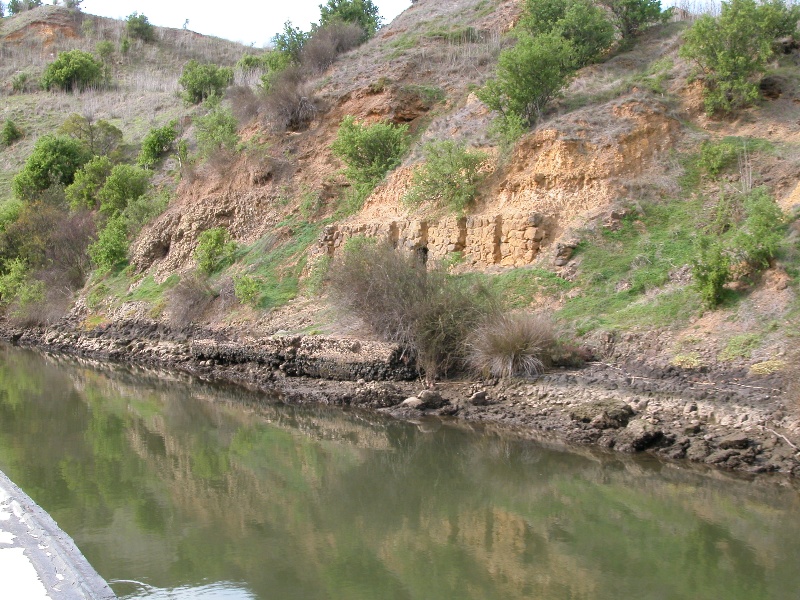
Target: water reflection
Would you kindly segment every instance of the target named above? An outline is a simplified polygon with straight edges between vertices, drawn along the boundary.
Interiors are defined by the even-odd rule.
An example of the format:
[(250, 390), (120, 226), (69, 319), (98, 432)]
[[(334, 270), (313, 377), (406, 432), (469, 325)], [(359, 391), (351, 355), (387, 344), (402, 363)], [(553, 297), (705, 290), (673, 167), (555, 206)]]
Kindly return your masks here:
[(542, 599), (791, 598), (800, 587), (800, 503), (796, 490), (680, 469), (657, 462), (589, 452), (567, 452), (486, 432), (482, 435), (437, 422), (399, 423), (370, 414), (336, 409), (281, 406), (245, 392), (115, 367), (101, 370), (67, 360), (48, 359), (15, 349), (4, 349), (0, 361), (0, 467), (55, 517), (121, 597), (139, 598), (414, 599), (538, 598)]

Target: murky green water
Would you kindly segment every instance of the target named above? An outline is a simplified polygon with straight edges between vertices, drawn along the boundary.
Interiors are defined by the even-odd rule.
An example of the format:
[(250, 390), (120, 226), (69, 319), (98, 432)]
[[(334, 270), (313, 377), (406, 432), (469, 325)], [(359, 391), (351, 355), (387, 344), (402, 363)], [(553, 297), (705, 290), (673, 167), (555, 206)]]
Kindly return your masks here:
[(44, 359), (33, 353), (0, 347), (0, 467), (51, 514), (122, 598), (402, 599), (693, 599), (792, 599), (800, 589), (800, 497), (796, 489), (762, 482), (754, 484), (724, 475), (694, 472), (655, 462), (616, 455), (564, 451), (459, 427), (416, 426), (338, 409), (288, 407), (261, 403), (245, 392), (135, 373), (121, 367), (100, 371), (65, 360)]

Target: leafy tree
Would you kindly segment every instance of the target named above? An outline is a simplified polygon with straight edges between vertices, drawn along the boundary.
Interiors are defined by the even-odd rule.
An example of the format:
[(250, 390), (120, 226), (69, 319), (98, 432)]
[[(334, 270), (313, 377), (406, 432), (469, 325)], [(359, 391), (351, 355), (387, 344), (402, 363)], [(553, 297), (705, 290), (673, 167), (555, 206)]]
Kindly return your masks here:
[(41, 80), (42, 87), (46, 90), (57, 88), (65, 91), (82, 90), (89, 87), (102, 85), (104, 78), (104, 70), (102, 62), (94, 58), (92, 54), (77, 49), (59, 53), (58, 58), (46, 67)]
[(185, 89), (185, 97), (187, 101), (196, 104), (213, 95), (221, 95), (224, 90), (233, 80), (233, 70), (228, 67), (221, 67), (217, 65), (208, 63), (200, 63), (195, 60), (192, 60), (185, 66), (178, 83)]
[(285, 21), (282, 32), (275, 35), (272, 40), (274, 49), (289, 58), (289, 62), (299, 62), (301, 53), (304, 46), (311, 34), (303, 32), (300, 28), (293, 27), (290, 21)]
[(59, 129), (57, 133), (72, 137), (82, 142), (93, 155), (104, 156), (112, 156), (122, 141), (123, 137), (122, 131), (107, 121), (100, 120), (94, 123), (91, 119), (73, 112), (64, 122)]
[(694, 61), (703, 76), (705, 109), (707, 113), (728, 112), (749, 105), (760, 96), (756, 78), (765, 72), (768, 62), (773, 57), (772, 40), (790, 30), (795, 31), (800, 9), (796, 6), (788, 7), (778, 0), (761, 5), (755, 0), (732, 0), (722, 4), (720, 17), (716, 18), (706, 15), (701, 16), (684, 35), (684, 43), (680, 51), (681, 55)]
[(17, 198), (31, 201), (52, 185), (57, 184), (68, 186), (73, 182), (76, 171), (89, 161), (91, 156), (83, 144), (71, 137), (47, 135), (38, 139), (22, 170), (15, 176), (12, 182), (12, 188)]
[(521, 35), (514, 47), (502, 52), (498, 60), (497, 76), (478, 92), (478, 97), (491, 109), (499, 112), (502, 119), (518, 120), (526, 126), (533, 125), (540, 117), (547, 104), (560, 92), (574, 72), (574, 52), (572, 43), (555, 31), (534, 37), (526, 34)]
[(126, 18), (126, 30), (128, 35), (132, 38), (139, 39), (146, 43), (155, 41), (155, 29), (146, 16), (137, 12), (134, 12)]
[(354, 183), (375, 185), (391, 170), (399, 165), (409, 146), (407, 125), (398, 126), (388, 123), (358, 124), (352, 116), (346, 116), (340, 125), (337, 136), (332, 145), (332, 152), (346, 163), (346, 175)]
[(0, 3), (0, 18), (3, 18), (5, 15), (5, 6), (1, 1)]
[(630, 41), (649, 25), (659, 21), (662, 15), (660, 0), (600, 0), (613, 15), (617, 28), (624, 44)]
[(65, 190), (66, 198), (73, 210), (96, 208), (98, 201), (98, 193), (102, 188), (111, 172), (113, 167), (111, 160), (106, 156), (95, 156), (80, 169), (75, 174), (73, 182)]
[(15, 123), (11, 119), (6, 119), (3, 126), (0, 130), (0, 148), (9, 146), (23, 137), (23, 133)]
[(235, 252), (237, 247), (236, 242), (231, 240), (228, 232), (225, 228), (219, 227), (215, 227), (207, 230), (200, 234), (194, 256), (197, 261), (199, 270), (205, 274), (209, 275), (227, 266), (233, 262)]
[(143, 140), (141, 149), (137, 159), (138, 165), (147, 168), (152, 167), (162, 156), (168, 152), (177, 136), (176, 126), (178, 124), (174, 121), (160, 128), (154, 128), (147, 134)]
[(113, 217), (123, 212), (127, 206), (129, 202), (145, 194), (149, 184), (150, 176), (148, 172), (138, 167), (124, 164), (114, 166), (97, 195), (100, 202), (100, 211), (109, 216)]
[(119, 215), (108, 220), (105, 226), (100, 232), (96, 241), (88, 246), (88, 253), (93, 263), (100, 271), (108, 271), (124, 262), (127, 258), (128, 244), (126, 219)]
[(591, 0), (527, 0), (525, 14), (520, 23), (521, 28), (534, 36), (553, 32), (557, 32), (573, 44), (575, 67), (581, 67), (596, 61), (612, 44), (615, 36), (614, 27), (607, 17), (605, 12)]
[(207, 114), (195, 120), (196, 134), (199, 150), (202, 155), (209, 156), (220, 150), (234, 150), (239, 140), (237, 132), (237, 122), (230, 108), (225, 108), (217, 106)]
[(356, 24), (365, 32), (365, 39), (372, 38), (381, 26), (382, 19), (377, 6), (370, 0), (328, 0), (326, 5), (320, 5), (321, 16), (318, 27), (322, 28), (337, 21), (341, 21)]
[(8, 10), (11, 15), (15, 15), (25, 11), (27, 11), (43, 5), (41, 0), (10, 0), (7, 6)]

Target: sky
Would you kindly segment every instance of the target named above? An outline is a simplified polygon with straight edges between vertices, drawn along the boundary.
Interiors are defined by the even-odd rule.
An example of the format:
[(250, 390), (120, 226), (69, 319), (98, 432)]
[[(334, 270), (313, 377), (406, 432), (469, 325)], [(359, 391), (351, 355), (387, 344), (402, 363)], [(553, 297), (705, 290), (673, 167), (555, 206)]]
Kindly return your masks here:
[[(188, 18), (187, 28), (198, 33), (220, 37), (260, 47), (265, 46), (274, 35), (280, 31), (287, 20), (304, 31), (308, 31), (312, 22), (317, 22), (319, 18), (319, 6), (327, 0), (233, 0), (230, 5), (226, 0), (213, 2), (202, 0), (189, 1), (175, 0), (84, 0), (81, 6), (84, 13), (123, 19), (134, 12), (145, 15), (152, 24), (165, 27), (182, 28)], [(411, 0), (373, 0), (386, 24), (411, 5)]]

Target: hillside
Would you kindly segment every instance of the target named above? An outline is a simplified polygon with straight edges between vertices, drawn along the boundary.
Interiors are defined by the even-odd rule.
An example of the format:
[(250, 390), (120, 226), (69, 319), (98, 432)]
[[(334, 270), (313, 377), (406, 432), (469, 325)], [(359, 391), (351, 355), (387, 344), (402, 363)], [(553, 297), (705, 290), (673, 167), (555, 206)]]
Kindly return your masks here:
[[(493, 114), (476, 94), (496, 73), (498, 57), (515, 42), (509, 36), (526, 4), (516, 0), (420, 0), (371, 38), (290, 88), (312, 107), (301, 124), (285, 126), (274, 94), (266, 97), (255, 87), (266, 70), (235, 68), (235, 80), (221, 106), (237, 116), (237, 145), (202, 156), (194, 123), (218, 108), (184, 103), (178, 79), (189, 59), (233, 67), (251, 49), (184, 31), (158, 28), (155, 42), (136, 40), (123, 55), (124, 23), (48, 6), (2, 20), (0, 42), (3, 117), (15, 121), (26, 136), (0, 153), (0, 195), (13, 204), (11, 183), (41, 135), (54, 131), (73, 112), (108, 122), (123, 131), (122, 160), (133, 161), (148, 130), (178, 121), (177, 143), (153, 169), (153, 188), (170, 197), (167, 206), (129, 239), (128, 262), (105, 272), (95, 270), (44, 320), (68, 317), (88, 328), (131, 319), (160, 322), (180, 330), (190, 324), (263, 336), (280, 333), (372, 336), (359, 320), (335, 314), (329, 307), (325, 271), (352, 238), (377, 237), (446, 265), (453, 277), (479, 280), (500, 293), (509, 308), (552, 315), (562, 336), (598, 359), (618, 364), (634, 362), (700, 377), (708, 370), (733, 378), (773, 377), (793, 372), (798, 321), (800, 123), (800, 54), (795, 43), (787, 43), (769, 62), (758, 100), (727, 115), (707, 116), (692, 62), (678, 54), (693, 17), (685, 12), (644, 29), (629, 46), (614, 45), (597, 63), (582, 67), (544, 111), (538, 122), (509, 146), (494, 133)], [(736, 263), (716, 305), (709, 307), (697, 291), (692, 268), (709, 225), (723, 217), (731, 221), (715, 234), (735, 245), (732, 228), (746, 219), (739, 197), (761, 189), (778, 204), (788, 224), (780, 230), (779, 250), (758, 270)], [(415, 204), (404, 201), (425, 158), (428, 142), (457, 142), (486, 154), (476, 197), (462, 213), (428, 200)], [(344, 174), (342, 159), (331, 150), (343, 120), (350, 115), (359, 123), (407, 125), (411, 142), (399, 165), (364, 195)], [(112, 42), (111, 85), (81, 92), (44, 92), (34, 84), (56, 53), (76, 48), (95, 52), (99, 41)], [(196, 249), (203, 233), (221, 226), (235, 243), (235, 251), (206, 277), (197, 276)], [(21, 72), (32, 82), (12, 89)], [(252, 286), (247, 296), (236, 285), (243, 281)], [(190, 155), (177, 158), (181, 139)]]

